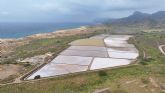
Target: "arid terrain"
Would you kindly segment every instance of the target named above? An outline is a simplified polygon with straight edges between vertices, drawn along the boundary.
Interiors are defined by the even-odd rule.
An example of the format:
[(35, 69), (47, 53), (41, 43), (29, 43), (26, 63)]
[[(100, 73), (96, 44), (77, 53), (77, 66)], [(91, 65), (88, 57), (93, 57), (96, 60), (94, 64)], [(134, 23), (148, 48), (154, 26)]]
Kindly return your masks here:
[[(86, 31), (86, 33), (82, 33), (74, 34), (68, 36), (62, 37), (64, 36), (57, 37), (37, 39), (32, 40), (27, 43), (25, 43), (13, 48), (11, 52), (4, 54), (10, 56), (10, 57), (1, 56), (1, 71), (9, 73), (2, 77), (8, 77), (1, 80), (1, 84), (0, 93), (10, 93), (13, 89), (12, 93), (27, 93), (31, 92), (38, 93), (52, 92), (59, 93), (64, 93), (68, 92), (75, 93), (91, 93), (97, 90), (101, 90), (108, 89), (114, 93), (163, 93), (165, 88), (164, 86), (165, 82), (164, 77), (165, 73), (164, 64), (165, 56), (161, 52), (158, 47), (165, 44), (165, 36), (164, 32), (146, 32), (140, 31), (136, 29), (123, 27), (117, 28), (111, 28), (104, 26), (105, 27), (91, 28), (91, 32)], [(42, 64), (46, 64), (61, 53), (61, 52), (69, 47), (69, 43), (75, 40), (87, 38), (101, 34), (109, 34), (134, 35), (128, 42), (134, 44), (139, 51), (140, 55), (137, 60), (137, 63), (129, 66), (118, 68), (98, 70), (96, 71), (89, 71), (80, 73), (76, 73), (53, 78), (49, 78), (40, 80), (24, 81), (18, 81), (19, 78), (23, 76), (32, 71)], [(11, 68), (14, 70), (5, 70), (6, 66)], [(40, 60), (40, 62), (36, 64), (36, 60)], [(92, 38), (98, 38), (97, 36)]]
[[(165, 37), (165, 33), (163, 25), (164, 23), (152, 15), (148, 15), (147, 18), (150, 17), (162, 24), (162, 25), (156, 24), (152, 24), (152, 21), (148, 21), (148, 19), (142, 20), (143, 25), (138, 21), (134, 20), (134, 17), (138, 14), (140, 18), (144, 17), (142, 13), (137, 12), (127, 18), (122, 19), (118, 20), (114, 23), (110, 24), (105, 23), (101, 25), (81, 27), (79, 28), (64, 30), (50, 33), (38, 34), (22, 38), (14, 39), (0, 39), (0, 51), (1, 49), (0, 61), (1, 65), (0, 66), (0, 93), (58, 93), (91, 93), (97, 91), (110, 91), (113, 93), (165, 93), (165, 62), (164, 64), (165, 57), (164, 53)], [(127, 66), (117, 67), (111, 68), (110, 66), (119, 64), (109, 64), (110, 61), (118, 62), (121, 64), (127, 64)], [(131, 60), (130, 58), (136, 59), (131, 65), (129, 60), (124, 60), (125, 57)], [(129, 40), (123, 41), (124, 38), (120, 38), (128, 35), (131, 36)], [(127, 24), (115, 24), (118, 22), (127, 20)], [(103, 58), (95, 58), (91, 61), (91, 57), (107, 57), (107, 59)], [(101, 48), (107, 48), (104, 51), (100, 52)], [(80, 61), (79, 59), (87, 60), (84, 62)], [(28, 76), (30, 80), (25, 80)], [(114, 38), (117, 34), (119, 37)], [(130, 50), (130, 53), (125, 52)], [(47, 78), (42, 78), (43, 75)], [(116, 42), (115, 39), (119, 39)], [(138, 49), (138, 55), (136, 54)], [(75, 74), (75, 68), (77, 72)], [(159, 12), (154, 14), (159, 14)], [(94, 62), (93, 64), (89, 62)], [(106, 36), (107, 38), (103, 37)], [(55, 71), (56, 73), (52, 72)]]
[[(48, 60), (55, 56), (61, 51), (68, 46), (68, 43), (77, 38), (86, 37), (90, 36), (90, 35), (99, 33), (101, 33), (97, 31), (103, 28), (102, 27), (92, 28), (83, 27), (79, 28), (63, 30), (59, 31), (50, 33), (38, 34), (22, 38), (14, 39), (0, 39), (0, 47), (1, 53), (0, 57), (1, 69), (1, 82), (4, 83), (13, 82), (15, 79), (29, 71), (37, 66), (41, 65), (48, 62)], [(41, 47), (37, 50), (32, 48), (33, 46), (33, 44), (32, 43), (36, 43), (36, 45), (34, 44), (34, 48), (37, 47)], [(50, 42), (43, 42), (39, 40), (50, 40)], [(27, 50), (30, 53), (26, 54), (24, 52), (22, 52)], [(78, 37), (72, 39), (72, 36), (76, 37), (74, 36), (78, 35)], [(28, 44), (30, 48), (24, 49)], [(56, 53), (52, 52), (53, 49), (57, 50)], [(70, 40), (64, 39), (66, 38), (70, 38)], [(38, 39), (40, 43), (38, 46)], [(44, 49), (46, 49), (44, 52), (43, 48), (44, 47), (45, 47)], [(80, 37), (79, 37), (80, 35), (85, 35)], [(57, 41), (55, 38), (58, 38)], [(53, 38), (54, 39), (56, 40), (54, 42)], [(31, 52), (35, 52), (34, 54)], [(10, 68), (12, 69), (7, 69)], [(21, 48), (22, 46), (22, 50)]]
[(165, 0), (0, 0), (0, 93), (165, 93)]

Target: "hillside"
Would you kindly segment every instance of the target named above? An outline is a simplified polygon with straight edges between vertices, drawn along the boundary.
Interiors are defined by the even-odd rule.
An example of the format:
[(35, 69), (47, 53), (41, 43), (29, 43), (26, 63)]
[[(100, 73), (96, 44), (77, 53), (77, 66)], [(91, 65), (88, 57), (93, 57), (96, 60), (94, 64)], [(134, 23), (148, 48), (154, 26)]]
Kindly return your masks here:
[[(31, 81), (27, 82), (23, 82), (19, 84), (0, 85), (0, 93), (94, 93), (92, 92), (99, 89), (110, 88), (111, 92), (112, 93), (164, 93), (165, 85), (165, 78), (164, 80), (165, 72), (165, 63), (164, 65), (165, 56), (162, 54), (160, 52), (157, 45), (158, 40), (161, 45), (165, 45), (165, 35), (161, 33), (145, 33), (141, 32), (141, 33), (134, 35), (134, 37), (133, 38), (129, 40), (129, 42), (135, 44), (135, 45), (139, 50), (140, 56), (137, 61), (137, 64), (128, 66), (126, 67), (110, 69), (104, 69), (101, 71), (92, 71), (81, 73), (77, 73), (69, 75), (66, 75), (62, 77), (50, 78), (42, 80)], [(51, 52), (55, 55), (57, 54), (65, 48), (67, 47), (68, 42), (78, 39), (88, 37), (95, 34), (77, 35), (65, 37), (57, 38), (46, 39), (36, 40), (26, 45), (22, 46), (21, 46), (15, 51), (13, 55), (17, 55), (23, 57), (28, 57), (29, 55), (44, 54), (44, 52)], [(53, 47), (48, 47), (50, 46), (55, 46)], [(8, 78), (7, 81), (9, 80)]]
[(165, 26), (165, 11), (159, 11), (155, 13), (151, 14), (144, 13), (137, 11), (135, 12), (131, 15), (127, 17), (122, 18), (113, 20), (114, 21), (110, 21), (113, 19), (104, 22), (104, 24), (112, 25), (116, 25), (129, 26), (147, 28), (164, 28)]

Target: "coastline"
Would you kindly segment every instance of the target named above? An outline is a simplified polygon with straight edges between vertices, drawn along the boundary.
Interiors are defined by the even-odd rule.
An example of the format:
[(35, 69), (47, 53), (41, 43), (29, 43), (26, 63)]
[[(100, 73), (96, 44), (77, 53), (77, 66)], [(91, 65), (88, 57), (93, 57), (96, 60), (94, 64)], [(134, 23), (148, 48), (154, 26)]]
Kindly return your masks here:
[(91, 33), (94, 32), (90, 30), (86, 27), (88, 26), (80, 26), (82, 27), (70, 29), (60, 30), (48, 33), (41, 33), (35, 34), (28, 36), (20, 38), (12, 39), (8, 38), (4, 39), (0, 38), (0, 52), (1, 50), (0, 56), (5, 55), (9, 53), (14, 49), (17, 47), (19, 47), (19, 46), (27, 44), (31, 41), (39, 39), (53, 38), (57, 37), (70, 36), (72, 35), (83, 34)]
[(63, 37), (67, 36), (80, 35), (92, 33), (96, 31), (98, 31), (104, 29), (104, 26), (102, 25), (98, 25), (93, 27), (85, 26), (81, 26), (77, 28), (68, 29), (60, 30), (48, 33), (41, 33), (35, 34), (28, 36), (20, 38), (14, 38), (16, 39), (10, 38), (5, 38), (7, 39), (0, 38), (0, 56), (6, 55), (13, 51), (13, 49), (15, 49), (17, 47), (27, 44), (32, 41), (34, 40), (41, 39), (46, 39), (50, 38)]
[[(76, 30), (76, 31), (80, 31), (81, 30), (82, 31), (82, 30), (86, 30), (87, 27), (86, 26), (81, 26), (77, 28), (72, 28), (72, 29), (57, 30), (57, 31), (49, 32), (49, 33), (38, 33), (38, 34), (32, 34), (33, 35), (25, 36), (25, 37), (21, 37), (21, 38), (0, 38), (0, 43), (2, 43), (2, 42), (11, 42), (11, 41), (23, 40), (28, 38), (37, 38), (38, 37), (39, 38), (40, 37), (41, 38), (41, 37), (50, 38), (50, 37), (46, 37), (46, 36), (52, 36), (56, 34), (63, 34), (63, 33), (68, 33), (67, 31), (71, 31), (71, 32)], [(70, 33), (70, 32), (69, 33)]]

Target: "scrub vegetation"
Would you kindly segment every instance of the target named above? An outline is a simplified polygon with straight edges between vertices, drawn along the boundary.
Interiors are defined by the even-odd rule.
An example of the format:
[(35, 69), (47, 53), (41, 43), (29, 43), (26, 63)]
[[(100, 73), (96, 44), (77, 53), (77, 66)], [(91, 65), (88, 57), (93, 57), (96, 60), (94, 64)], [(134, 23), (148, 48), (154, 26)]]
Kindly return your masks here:
[(39, 39), (31, 41), (29, 44), (26, 44), (22, 46), (18, 47), (9, 55), (7, 56), (11, 56), (7, 58), (1, 63), (16, 63), (16, 59), (20, 58), (24, 59), (22, 58), (32, 57), (36, 55), (39, 55), (44, 54), (48, 52), (51, 52), (56, 55), (58, 54), (65, 49), (69, 47), (68, 43), (69, 43), (75, 40), (80, 39), (86, 38), (99, 34), (104, 33), (100, 31), (95, 31), (97, 32), (92, 33), (76, 35), (70, 36), (60, 37), (45, 39)]
[[(64, 36), (52, 38), (44, 39), (37, 39), (32, 41), (27, 44), (20, 46), (15, 49), (11, 53), (7, 55), (2, 57), (3, 60), (2, 60), (0, 64), (3, 65), (9, 64), (13, 64), (19, 66), (21, 66), (23, 69), (20, 71), (18, 71), (17, 75), (12, 75), (5, 79), (0, 80), (0, 83), (9, 83), (13, 82), (15, 78), (19, 76), (20, 74), (22, 75), (28, 72), (36, 67), (36, 65), (31, 65), (31, 64), (27, 62), (28, 63), (21, 63), (18, 61), (16, 60), (20, 59), (21, 60), (26, 58), (31, 57), (38, 55), (42, 55), (49, 52), (53, 53), (53, 57), (56, 57), (60, 52), (69, 47), (68, 43), (72, 42), (73, 41), (78, 39), (82, 39), (90, 37), (95, 35), (104, 33), (104, 31), (97, 31), (97, 30), (90, 33), (82, 34), (67, 36), (64, 37)], [(5, 69), (4, 71), (6, 71)]]
[[(165, 82), (165, 55), (161, 54), (161, 53), (158, 48), (158, 44), (165, 44), (165, 34), (157, 32), (149, 33), (143, 32), (135, 34), (135, 37), (131, 38), (129, 42), (134, 43), (137, 48), (138, 48), (140, 53), (140, 57), (138, 59), (136, 64), (125, 67), (110, 69), (105, 69), (101, 71), (92, 71), (81, 73), (77, 73), (68, 75), (61, 77), (45, 79), (36, 81), (32, 81), (25, 83), (15, 84), (3, 86), (0, 87), (0, 93), (92, 93), (95, 89), (110, 88), (112, 92), (113, 93), (162, 93), (163, 87), (162, 87)], [(33, 41), (29, 44), (25, 46), (22, 46), (16, 49), (15, 54), (12, 58), (16, 58), (21, 55), (21, 58), (25, 58), (31, 56), (48, 52), (52, 52), (56, 55), (64, 49), (68, 47), (68, 43), (76, 39), (85, 38), (95, 34), (89, 34), (89, 35), (65, 37), (59, 38), (49, 39), (45, 39)]]

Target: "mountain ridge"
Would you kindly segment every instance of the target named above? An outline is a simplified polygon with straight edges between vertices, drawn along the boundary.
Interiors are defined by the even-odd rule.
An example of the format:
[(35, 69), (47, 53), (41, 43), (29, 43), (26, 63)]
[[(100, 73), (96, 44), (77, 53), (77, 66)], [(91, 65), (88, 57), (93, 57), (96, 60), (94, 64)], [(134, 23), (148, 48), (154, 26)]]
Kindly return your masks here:
[(131, 26), (141, 27), (148, 28), (160, 28), (165, 27), (165, 11), (160, 11), (150, 14), (137, 11), (136, 10), (133, 14), (127, 17), (116, 19), (112, 21), (108, 20), (109, 21), (104, 22), (104, 24), (112, 25), (116, 25)]

